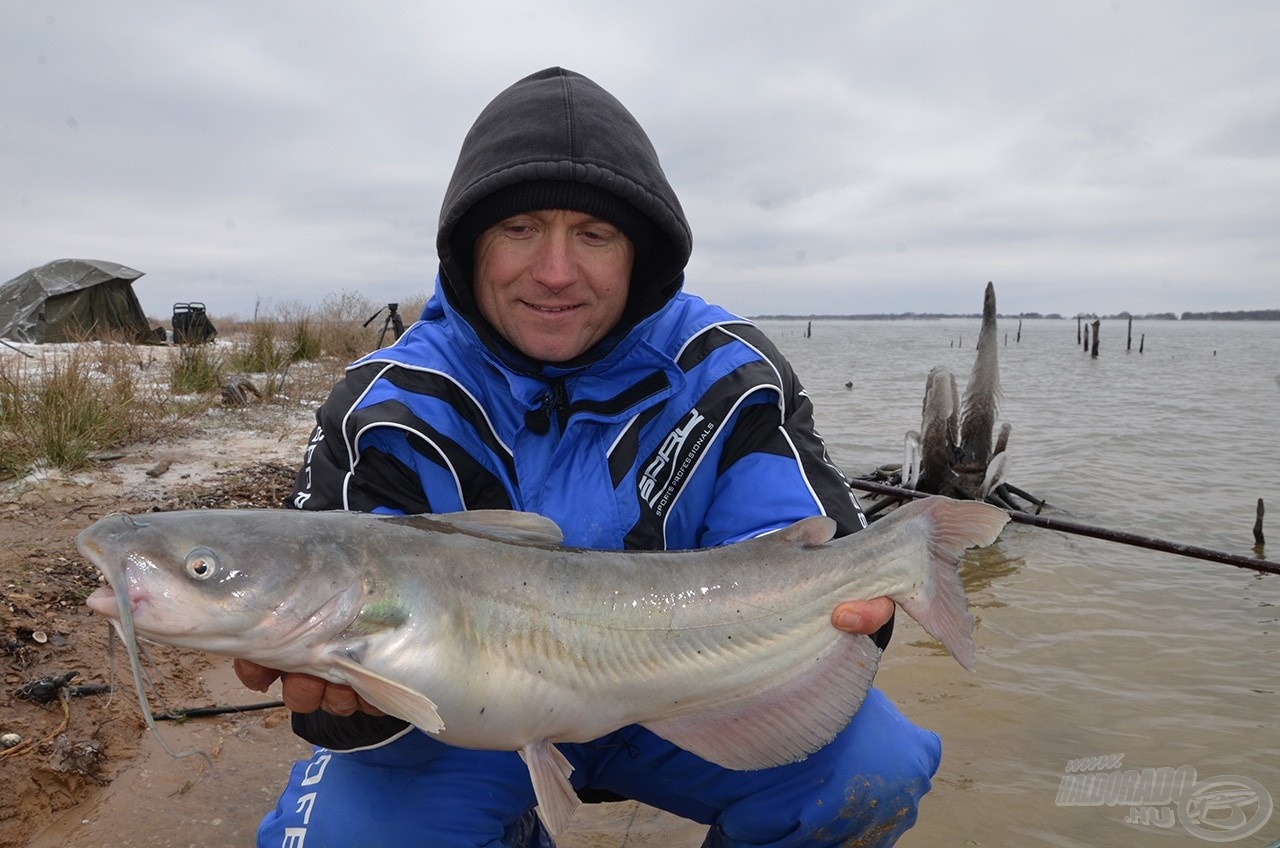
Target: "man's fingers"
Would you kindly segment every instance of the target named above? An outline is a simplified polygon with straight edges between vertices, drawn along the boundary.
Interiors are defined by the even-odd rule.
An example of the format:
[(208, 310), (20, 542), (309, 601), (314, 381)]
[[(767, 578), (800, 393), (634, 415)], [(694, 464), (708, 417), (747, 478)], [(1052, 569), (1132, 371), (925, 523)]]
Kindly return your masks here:
[(832, 624), (838, 629), (852, 634), (873, 635), (893, 617), (894, 603), (887, 598), (877, 598), (869, 600), (844, 602), (838, 605), (832, 613)]
[(360, 702), (358, 696), (350, 687), (334, 684), (329, 684), (325, 690), (321, 705), (321, 709), (330, 714), (342, 716), (348, 716), (359, 710)]
[(369, 704), (349, 686), (332, 683), (311, 675), (296, 673), (283, 673), (237, 657), (233, 662), (233, 668), (237, 676), (246, 687), (258, 691), (266, 691), (276, 679), (282, 679), (281, 692), (285, 706), (294, 712), (307, 713), (323, 710), (333, 715), (348, 716), (358, 711), (377, 716), (385, 715), (382, 711)]
[(233, 670), (243, 685), (250, 689), (261, 692), (265, 692), (275, 680), (282, 675), (278, 670), (268, 668), (247, 660), (236, 658), (233, 662)]
[(325, 691), (329, 684), (320, 678), (304, 674), (288, 673), (282, 677), (282, 698), (286, 706), (294, 712), (309, 713), (321, 709), (325, 696)]
[(359, 697), (360, 711), (376, 716), (382, 716), (387, 715), (382, 710), (370, 704), (362, 698)]

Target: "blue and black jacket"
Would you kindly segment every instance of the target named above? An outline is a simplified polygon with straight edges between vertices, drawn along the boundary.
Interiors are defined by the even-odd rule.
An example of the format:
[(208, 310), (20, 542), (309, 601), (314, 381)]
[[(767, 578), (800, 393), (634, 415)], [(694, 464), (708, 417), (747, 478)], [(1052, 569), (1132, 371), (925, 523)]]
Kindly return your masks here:
[[(857, 503), (814, 428), (811, 403), (786, 360), (754, 324), (681, 291), (691, 246), (689, 226), (642, 130), (621, 104), (593, 83), (571, 72), (553, 68), (519, 82), (489, 105), (467, 137), (442, 211), (438, 241), (441, 263), (435, 291), (422, 316), (394, 345), (354, 362), (318, 412), (316, 425), (289, 507), (415, 513), (491, 508), (533, 511), (555, 520), (569, 545), (610, 549), (684, 549), (720, 545), (767, 533), (817, 513), (831, 516), (842, 535), (866, 526)], [(520, 180), (549, 178), (548, 174), (612, 191), (654, 222), (661, 243), (637, 259), (624, 320), (611, 335), (573, 363), (532, 362), (506, 344), (479, 314), (471, 292), (470, 245), (455, 244), (454, 230), (469, 208), (490, 193)], [(348, 749), (389, 737), (404, 723), (364, 716), (341, 719), (320, 713), (294, 717), (295, 731), (320, 745)], [(545, 134), (528, 129), (554, 124)]]
[(683, 292), (639, 324), (602, 359), (575, 369), (545, 368), (536, 373), (515, 371), (479, 341), (472, 327), (437, 296), (397, 344), (356, 361), (321, 409), (292, 507), (418, 513), (492, 508), (534, 511), (557, 521), (571, 546), (613, 549), (684, 549), (720, 545), (769, 532), (815, 514), (830, 514), (847, 534), (863, 523), (845, 479), (829, 461), (812, 423), (812, 406), (788, 364), (755, 325)]

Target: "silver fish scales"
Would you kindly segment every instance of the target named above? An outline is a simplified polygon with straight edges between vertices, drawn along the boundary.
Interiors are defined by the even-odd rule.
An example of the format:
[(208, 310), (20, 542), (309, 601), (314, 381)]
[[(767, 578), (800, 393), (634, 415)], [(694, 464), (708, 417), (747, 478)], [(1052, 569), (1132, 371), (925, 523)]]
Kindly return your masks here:
[(209, 510), (106, 517), (81, 533), (76, 543), (110, 583), (88, 598), (89, 606), (115, 620), (123, 635), (242, 658), (287, 671), (304, 672), (353, 686), (366, 701), (453, 745), (520, 752), (529, 768), (541, 815), (552, 833), (563, 830), (578, 802), (556, 742), (584, 742), (636, 723), (709, 761), (734, 769), (758, 769), (800, 760), (834, 738), (856, 712), (873, 679), (881, 654), (869, 637), (841, 633), (830, 625), (830, 612), (840, 601), (888, 596), (938, 638), (965, 667), (973, 665), (972, 621), (955, 567), (965, 548), (993, 543), (1008, 516), (987, 504), (932, 498), (904, 506), (860, 533), (833, 541), (833, 521), (817, 516), (760, 538), (713, 549), (673, 552), (598, 551), (565, 547), (553, 522), (525, 513), (486, 511), (408, 517), (282, 510)]

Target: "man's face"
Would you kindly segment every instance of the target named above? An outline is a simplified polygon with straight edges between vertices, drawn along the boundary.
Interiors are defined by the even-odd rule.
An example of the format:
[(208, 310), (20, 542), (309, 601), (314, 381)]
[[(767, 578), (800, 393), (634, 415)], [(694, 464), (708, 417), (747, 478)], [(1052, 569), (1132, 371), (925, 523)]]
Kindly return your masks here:
[(475, 298), (481, 314), (508, 342), (530, 358), (548, 362), (563, 362), (576, 358), (602, 339), (619, 322), (627, 302), (634, 250), (630, 240), (614, 226), (593, 216), (569, 210), (540, 210), (509, 217), (480, 234), (475, 243)]

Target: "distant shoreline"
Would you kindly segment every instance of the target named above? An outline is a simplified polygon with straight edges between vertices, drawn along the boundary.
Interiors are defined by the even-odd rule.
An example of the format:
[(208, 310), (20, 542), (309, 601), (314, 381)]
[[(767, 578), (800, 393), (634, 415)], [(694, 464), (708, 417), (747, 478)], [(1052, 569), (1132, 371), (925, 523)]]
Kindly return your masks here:
[[(1126, 312), (1110, 315), (1099, 315), (1095, 313), (1083, 313), (1067, 316), (1056, 313), (1043, 314), (1034, 312), (1017, 314), (998, 314), (999, 319), (1019, 319), (1072, 320), (1077, 318), (1107, 320), (1133, 320), (1206, 321), (1280, 321), (1280, 309), (1212, 312), (1184, 312), (1180, 315), (1173, 313), (1131, 314)], [(981, 313), (924, 313), (907, 312), (901, 313), (847, 314), (834, 315), (830, 314), (765, 314), (749, 316), (752, 320), (857, 320), (861, 321), (934, 320), (957, 318), (981, 319)]]

